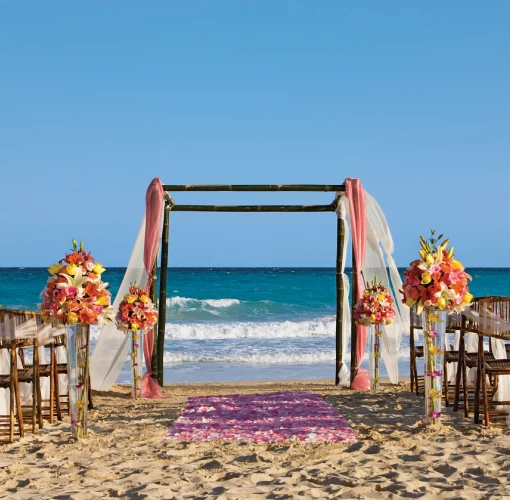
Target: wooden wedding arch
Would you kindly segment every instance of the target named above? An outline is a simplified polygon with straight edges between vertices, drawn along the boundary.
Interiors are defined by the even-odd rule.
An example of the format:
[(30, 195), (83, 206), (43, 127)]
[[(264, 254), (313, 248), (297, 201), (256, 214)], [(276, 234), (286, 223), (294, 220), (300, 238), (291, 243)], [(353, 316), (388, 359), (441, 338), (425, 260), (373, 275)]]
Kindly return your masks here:
[[(161, 254), (159, 288), (159, 317), (152, 361), (154, 373), (160, 386), (163, 386), (163, 364), (166, 314), (169, 232), (169, 212), (285, 212), (312, 212), (316, 213), (331, 212), (335, 213), (340, 196), (345, 193), (345, 184), (339, 185), (163, 185), (165, 196), (161, 249)], [(170, 197), (169, 192), (185, 192), (195, 192), (309, 192), (336, 192), (336, 197), (330, 205), (193, 205), (178, 204)], [(336, 282), (336, 361), (335, 384), (340, 384), (339, 373), (344, 361), (343, 357), (342, 332), (344, 289), (342, 275), (344, 247), (346, 243), (345, 238), (345, 220), (338, 216), (337, 229)], [(358, 371), (356, 352), (357, 337), (355, 322), (351, 322), (351, 383)], [(357, 294), (357, 282), (356, 278), (357, 264), (353, 250), (352, 255), (352, 282), (351, 319)], [(153, 299), (157, 298), (157, 286), (155, 281), (152, 288)], [(154, 276), (157, 271), (155, 263)]]

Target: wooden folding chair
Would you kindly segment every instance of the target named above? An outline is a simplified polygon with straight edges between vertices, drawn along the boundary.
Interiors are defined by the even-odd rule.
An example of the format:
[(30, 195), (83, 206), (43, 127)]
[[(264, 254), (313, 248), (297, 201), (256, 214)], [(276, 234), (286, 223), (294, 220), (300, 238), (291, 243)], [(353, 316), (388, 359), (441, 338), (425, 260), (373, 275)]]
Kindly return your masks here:
[[(510, 413), (504, 409), (498, 409), (499, 406), (510, 407), (510, 400), (503, 400), (495, 401), (494, 396), (498, 390), (499, 376), (505, 375), (510, 376), (510, 359), (495, 359), (494, 354), (491, 359), (484, 356), (484, 336), (489, 337), (489, 345), (492, 346), (492, 339), (510, 341), (510, 330), (505, 327), (501, 329), (491, 327), (486, 329), (482, 323), (479, 327), (478, 366), (474, 412), (475, 422), (479, 423), (480, 399), (480, 389), (483, 405), (484, 425), (506, 425)], [(492, 297), (480, 300), (480, 309), (488, 312), (491, 316), (502, 320), (506, 324), (510, 323), (510, 297)], [(506, 355), (506, 345), (504, 350)]]
[(8, 374), (0, 374), (0, 388), (9, 390), (9, 414), (0, 414), (0, 439), (4, 440), (5, 436), (9, 442), (13, 442), (16, 428), (20, 437), (24, 437), (24, 427), (22, 410), (19, 389), (17, 374), (17, 362), (15, 340), (6, 340), (0, 339), (0, 355), (9, 367)]

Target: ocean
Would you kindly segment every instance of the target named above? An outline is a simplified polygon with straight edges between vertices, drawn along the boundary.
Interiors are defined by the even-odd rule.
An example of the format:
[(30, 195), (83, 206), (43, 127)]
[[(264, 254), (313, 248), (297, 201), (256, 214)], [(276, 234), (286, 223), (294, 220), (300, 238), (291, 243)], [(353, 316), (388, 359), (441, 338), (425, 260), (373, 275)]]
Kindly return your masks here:
[[(335, 270), (331, 268), (171, 268), (168, 275), (167, 300), (167, 314), (164, 357), (166, 382), (203, 382), (314, 379), (335, 378)], [(7, 307), (36, 310), (40, 295), (49, 275), (45, 268), (0, 268), (0, 305)], [(510, 296), (510, 268), (473, 268), (466, 270), (474, 277), (469, 289), (475, 296), (490, 295)], [(115, 296), (124, 274), (124, 268), (109, 268), (103, 276)], [(404, 335), (399, 354), (399, 371), (401, 375), (409, 375), (409, 338)], [(127, 362), (116, 382), (129, 383), (129, 368)], [(93, 326), (91, 347), (93, 350), (99, 330)], [(363, 366), (368, 367), (366, 359)]]

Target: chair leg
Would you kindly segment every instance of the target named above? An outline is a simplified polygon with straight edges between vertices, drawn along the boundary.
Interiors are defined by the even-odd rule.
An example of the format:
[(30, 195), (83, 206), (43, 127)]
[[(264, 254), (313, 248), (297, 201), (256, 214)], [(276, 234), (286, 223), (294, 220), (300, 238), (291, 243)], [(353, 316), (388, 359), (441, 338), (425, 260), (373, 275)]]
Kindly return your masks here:
[(60, 421), (62, 420), (61, 408), (60, 401), (60, 390), (57, 370), (55, 369), (52, 375), (54, 382), (55, 399), (57, 419)]
[(50, 375), (49, 379), (50, 385), (50, 414), (49, 416), (51, 425), (54, 421), (54, 417), (55, 399), (55, 394), (54, 379), (53, 374), (51, 369), (50, 371)]
[(411, 393), (414, 392), (414, 379), (413, 360), (413, 356), (411, 352), (410, 361), (410, 379), (411, 389)]
[(481, 376), (482, 378), (483, 401), (484, 405), (484, 422), (485, 426), (490, 426), (489, 405), (488, 406), (487, 384), (486, 376), (485, 374), (485, 370), (482, 370)]
[(17, 415), (18, 423), (20, 438), (24, 437), (24, 425), (20, 393), (19, 389), (19, 385), (17, 377), (17, 369), (14, 375), (15, 380), (14, 381), (14, 395), (16, 403), (16, 411)]
[(94, 408), (93, 403), (92, 397), (92, 393), (90, 376), (89, 374), (88, 383), (88, 409), (90, 409), (90, 410)]
[(14, 411), (15, 402), (14, 389), (14, 385), (12, 382), (9, 389), (9, 397), (10, 401), (9, 414), (10, 425), (9, 436), (9, 442), (13, 443), (14, 439), (15, 418)]
[(35, 433), (37, 429), (37, 398), (36, 383), (34, 380), (32, 383), (32, 433)]
[(476, 380), (475, 390), (474, 405), (473, 411), (474, 413), (474, 421), (475, 423), (479, 423), (480, 419), (479, 418), (479, 414), (480, 392), (481, 384), (480, 375), (480, 371), (477, 367)]
[(462, 370), (463, 384), (464, 406), (464, 413), (466, 418), (468, 417), (469, 413), (469, 403), (468, 399), (467, 380), (467, 365), (465, 361), (465, 359), (463, 365)]
[(480, 399), (481, 381), (483, 365), (483, 354), (484, 356), (483, 347), (483, 338), (480, 334), (479, 336), (478, 355), (477, 364), (476, 383), (474, 405), (474, 422), (479, 424), (480, 420)]
[(42, 412), (42, 399), (41, 384), (40, 386), (41, 381), (39, 376), (37, 374), (36, 385), (36, 389), (37, 415), (39, 427), (39, 429), (42, 429), (44, 425), (43, 421)]
[(459, 341), (459, 355), (458, 359), (456, 375), (455, 380), (455, 394), (453, 412), (457, 412), (459, 407), (460, 391), (461, 372), (461, 368), (463, 364), (463, 352), (461, 349), (461, 341)]
[(445, 360), (443, 355), (443, 360), (444, 368), (443, 373), (444, 371), (443, 378), (444, 384), (445, 402), (445, 406), (449, 408), (449, 403), (448, 392), (449, 388), (448, 377), (448, 371), (447, 367), (448, 363)]

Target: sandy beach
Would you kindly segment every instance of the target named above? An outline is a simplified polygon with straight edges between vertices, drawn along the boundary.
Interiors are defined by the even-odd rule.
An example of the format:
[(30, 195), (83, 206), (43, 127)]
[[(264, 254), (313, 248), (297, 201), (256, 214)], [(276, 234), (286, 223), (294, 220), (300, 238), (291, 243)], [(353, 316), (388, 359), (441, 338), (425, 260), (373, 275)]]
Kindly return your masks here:
[[(380, 393), (358, 392), (337, 388), (329, 381), (303, 381), (282, 383), (176, 384), (165, 387), (166, 399), (134, 402), (128, 398), (128, 387), (117, 386), (107, 393), (95, 393), (95, 409), (90, 412), (89, 438), (80, 442), (71, 441), (68, 420), (51, 425), (12, 444), (0, 445), (0, 498), (22, 499), (35, 498), (83, 499), (96, 498), (210, 498), (233, 499), (256, 498), (471, 498), (510, 498), (510, 429), (480, 427), (447, 409), (442, 424), (436, 431), (425, 427), (421, 422), (423, 400), (411, 394), (407, 382), (397, 386), (384, 386)], [(188, 396), (268, 392), (278, 390), (312, 391), (320, 395), (340, 411), (359, 435), (357, 443), (306, 444), (291, 442), (260, 444), (230, 441), (202, 442), (172, 442), (163, 439), (169, 427), (179, 414)]]

